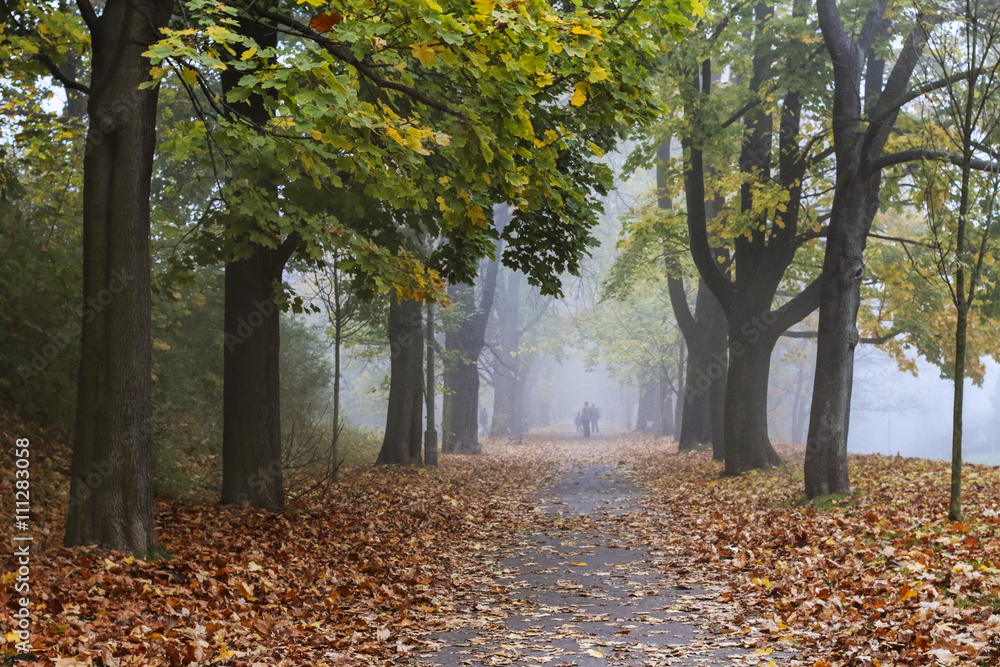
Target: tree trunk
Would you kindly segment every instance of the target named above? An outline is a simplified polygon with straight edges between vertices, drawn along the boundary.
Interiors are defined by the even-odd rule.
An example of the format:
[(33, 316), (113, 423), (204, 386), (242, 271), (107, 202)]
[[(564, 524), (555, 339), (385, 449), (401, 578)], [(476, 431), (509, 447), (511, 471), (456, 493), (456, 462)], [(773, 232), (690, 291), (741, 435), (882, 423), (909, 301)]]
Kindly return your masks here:
[(82, 10), (92, 37), (91, 93), (88, 103), (90, 122), (84, 165), (83, 206), (83, 308), (81, 355), (69, 501), (64, 539), (65, 546), (92, 544), (139, 554), (148, 553), (155, 543), (151, 457), (151, 319), (149, 225), (150, 182), (155, 149), (158, 88), (139, 90), (139, 85), (149, 79), (149, 61), (141, 55), (161, 36), (159, 30), (169, 22), (172, 3), (161, 0), (109, 0), (98, 18), (87, 3)]
[(781, 460), (771, 445), (768, 435), (767, 414), (767, 394), (771, 353), (778, 334), (765, 329), (773, 316), (768, 312), (764, 316), (746, 321), (741, 325), (730, 328), (730, 357), (725, 398), (725, 423), (724, 427), (725, 461), (725, 475), (737, 475), (755, 469), (767, 469), (781, 464)]
[[(898, 100), (904, 96), (926, 40), (926, 24), (918, 21), (903, 41), (889, 76), (882, 77), (884, 62), (875, 56), (874, 39), (887, 33), (887, 25), (881, 12), (869, 12), (862, 27), (852, 25), (850, 29), (843, 24), (836, 0), (817, 0), (816, 4), (823, 40), (831, 59), (834, 73), (832, 130), (836, 159), (836, 183), (824, 260), (817, 347), (817, 359), (805, 461), (805, 488), (807, 497), (850, 492), (847, 464), (847, 443), (853, 376), (854, 351), (858, 341), (856, 322), (860, 301), (860, 284), (864, 273), (863, 250), (879, 204), (881, 168), (876, 161), (881, 157), (899, 112)], [(861, 128), (861, 119), (866, 116), (879, 119)], [(862, 77), (866, 61), (870, 70)]]
[[(860, 286), (864, 271), (863, 254), (866, 226), (861, 233), (841, 221), (831, 221), (824, 267), (825, 278), (822, 290), (817, 343), (817, 358), (804, 469), (806, 495), (810, 498), (836, 493), (848, 493), (850, 489), (847, 465), (847, 442), (853, 378), (854, 353), (859, 338), (856, 323), (860, 302)], [(860, 194), (857, 201), (863, 201)]]
[(672, 435), (673, 439), (679, 442), (683, 421), (684, 397), (686, 389), (686, 384), (684, 376), (684, 372), (687, 362), (687, 347), (682, 338), (679, 344), (679, 351), (677, 361), (677, 374), (679, 385), (676, 392), (676, 399), (674, 411), (674, 429)]
[(280, 349), (280, 319), (275, 302), (274, 284), (281, 278), (284, 262), (278, 251), (255, 246), (253, 256), (247, 259), (228, 263), (225, 268), (223, 431), (223, 479), (221, 500), (223, 504), (251, 506), (274, 510), (281, 508), (284, 504), (281, 446), (279, 353)]
[(671, 397), (665, 370), (661, 370), (660, 380), (658, 384), (659, 390), (660, 428), (661, 437), (672, 437), (674, 430), (673, 404)]
[[(275, 303), (275, 286), (281, 279), (285, 265), (298, 241), (294, 234), (274, 249), (252, 244), (249, 256), (228, 260), (225, 269), (225, 337), (223, 407), (223, 479), (221, 500), (222, 504), (247, 505), (273, 510), (283, 508), (284, 498), (282, 467), (280, 403), (280, 320)], [(229, 119), (240, 118), (259, 127), (266, 126), (271, 115), (260, 95), (252, 95), (244, 101), (225, 105)], [(260, 165), (237, 160), (233, 180), (246, 179), (250, 186), (273, 194), (277, 200), (274, 174)], [(254, 39), (263, 48), (277, 46), (277, 32), (250, 20), (240, 20), (239, 31)], [(221, 73), (223, 95), (236, 88), (243, 72), (230, 67)], [(231, 229), (260, 229), (256, 220), (231, 220)]]
[(655, 381), (651, 381), (642, 383), (640, 394), (635, 431), (647, 432), (655, 430), (659, 424), (660, 412), (658, 405), (660, 393), (659, 387), (659, 383)]
[(437, 432), (435, 425), (435, 393), (434, 389), (435, 381), (434, 342), (434, 319), (433, 304), (427, 303), (426, 352), (427, 357), (426, 372), (426, 427), (424, 435), (424, 464), (428, 466), (438, 466)]
[(482, 450), (478, 437), (478, 400), (480, 381), (478, 364), (461, 361), (449, 361), (450, 369), (445, 370), (445, 383), (449, 392), (447, 399), (448, 410), (443, 417), (443, 429), (445, 436), (443, 451), (453, 453), (479, 455)]
[(405, 465), (417, 465), (421, 464), (423, 402), (424, 380), (421, 302), (413, 300), (398, 301), (394, 290), (390, 296), (390, 306), (388, 326), (388, 337), (391, 353), (390, 386), (384, 439), (376, 464)]
[(490, 436), (495, 437), (508, 437), (519, 431), (518, 423), (520, 360), (517, 354), (521, 336), (520, 299), (521, 273), (510, 270), (504, 295), (502, 312), (498, 311), (500, 338), (494, 385), (494, 406)]
[(445, 336), (445, 346), (449, 353), (444, 360), (444, 377), (445, 395), (442, 419), (442, 449), (446, 452), (479, 455), (482, 450), (478, 437), (479, 394), (480, 382), (478, 362), (484, 348), (487, 324), (493, 308), (500, 262), (498, 249), (496, 256), (487, 263), (483, 274), (482, 295), (477, 309), (473, 286), (460, 284), (451, 286), (449, 290), (453, 305), (461, 314), (461, 321), (457, 327), (447, 329)]
[(684, 389), (683, 414), (681, 420), (679, 446), (680, 451), (696, 449), (699, 445), (713, 443), (713, 451), (722, 451), (723, 433), (720, 422), (715, 423), (723, 414), (727, 368), (727, 331), (726, 316), (718, 300), (701, 279), (696, 300), (695, 312), (692, 316), (685, 298), (683, 282), (672, 278), (667, 283), (674, 312), (688, 349), (688, 356)]

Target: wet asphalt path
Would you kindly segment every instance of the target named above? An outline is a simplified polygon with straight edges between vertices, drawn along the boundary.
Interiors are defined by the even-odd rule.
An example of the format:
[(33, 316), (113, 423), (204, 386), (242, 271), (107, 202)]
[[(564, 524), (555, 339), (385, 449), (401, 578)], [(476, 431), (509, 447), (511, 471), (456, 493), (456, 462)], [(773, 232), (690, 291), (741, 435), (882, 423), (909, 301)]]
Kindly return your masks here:
[(642, 492), (612, 466), (589, 466), (570, 471), (539, 499), (538, 511), (547, 513), (546, 530), (528, 537), (524, 543), (505, 548), (498, 561), (492, 594), (475, 604), (469, 623), (430, 638), (441, 646), (437, 652), (422, 656), (419, 665), (551, 665), (555, 666), (767, 664), (777, 656), (757, 655), (734, 636), (711, 632), (712, 617), (725, 608), (717, 600), (721, 591), (693, 580), (691, 573), (675, 563), (664, 553), (643, 545), (641, 520), (634, 514), (642, 501)]

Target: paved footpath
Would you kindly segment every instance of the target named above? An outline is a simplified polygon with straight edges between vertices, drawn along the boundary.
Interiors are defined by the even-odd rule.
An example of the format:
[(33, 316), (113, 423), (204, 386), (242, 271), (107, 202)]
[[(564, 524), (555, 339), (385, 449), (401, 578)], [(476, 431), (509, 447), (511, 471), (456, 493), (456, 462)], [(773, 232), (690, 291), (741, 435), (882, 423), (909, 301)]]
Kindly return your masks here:
[(595, 464), (568, 471), (539, 501), (546, 531), (529, 536), (524, 543), (507, 547), (498, 557), (493, 595), (475, 601), (475, 614), (466, 626), (435, 635), (432, 639), (440, 644), (439, 652), (422, 656), (419, 665), (547, 665), (555, 666), (784, 664), (785, 656), (759, 654), (745, 647), (738, 636), (713, 632), (710, 628), (725, 611), (719, 590), (695, 579), (694, 575), (661, 551), (645, 547), (639, 520), (633, 513), (642, 501), (642, 492), (614, 468)]

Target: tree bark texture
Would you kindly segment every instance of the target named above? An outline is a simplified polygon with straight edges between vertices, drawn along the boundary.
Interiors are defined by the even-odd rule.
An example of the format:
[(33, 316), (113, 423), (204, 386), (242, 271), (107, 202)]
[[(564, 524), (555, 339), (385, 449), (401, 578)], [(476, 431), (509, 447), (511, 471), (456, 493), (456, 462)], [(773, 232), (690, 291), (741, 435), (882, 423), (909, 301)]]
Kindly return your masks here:
[(285, 261), (283, 255), (275, 250), (255, 246), (253, 256), (243, 260), (227, 263), (225, 269), (223, 429), (223, 479), (221, 500), (223, 504), (246, 505), (274, 510), (283, 507), (283, 489), (280, 406), (280, 316), (275, 301), (275, 282), (280, 281)]
[(92, 544), (139, 554), (148, 553), (155, 543), (151, 457), (151, 319), (149, 226), (150, 183), (156, 142), (157, 88), (139, 90), (139, 85), (149, 79), (150, 62), (142, 54), (161, 36), (159, 30), (169, 22), (172, 3), (161, 0), (108, 0), (99, 18), (87, 2), (80, 7), (92, 36), (92, 75), (88, 109), (90, 120), (84, 163), (83, 219), (83, 308), (81, 354), (69, 501), (64, 541), (67, 546)]
[(723, 443), (722, 423), (714, 421), (723, 415), (726, 378), (728, 368), (726, 315), (718, 301), (704, 283), (700, 280), (694, 315), (689, 310), (682, 280), (669, 278), (668, 289), (676, 320), (684, 337), (688, 352), (679, 445), (679, 451), (694, 449), (703, 444), (716, 443), (721, 451)]
[[(785, 93), (780, 109), (780, 133), (775, 140), (773, 117), (765, 105), (758, 105), (743, 114), (744, 139), (739, 160), (740, 170), (749, 176), (740, 192), (740, 211), (757, 216), (755, 224), (735, 239), (730, 271), (724, 273), (708, 233), (704, 157), (697, 135), (686, 137), (682, 142), (685, 149), (685, 190), (691, 254), (703, 280), (722, 305), (728, 326), (729, 363), (726, 381), (723, 436), (727, 475), (739, 474), (755, 468), (767, 468), (781, 463), (767, 436), (767, 384), (769, 356), (778, 335), (817, 308), (822, 279), (817, 279), (792, 299), (774, 310), (777, 291), (796, 251), (802, 186), (807, 164), (799, 146), (801, 105), (801, 93), (791, 90)], [(773, 215), (757, 209), (752, 182), (774, 180), (789, 192), (784, 211)], [(775, 51), (758, 47), (753, 57), (749, 89), (759, 96), (770, 77)], [(765, 40), (775, 11), (772, 2), (758, 2), (753, 6), (756, 40)], [(699, 72), (694, 72), (696, 96), (705, 98), (709, 96), (711, 77), (710, 64), (706, 61)], [(793, 15), (805, 16), (809, 3), (797, 0), (793, 4)], [(697, 116), (696, 97), (685, 103), (685, 115)]]
[(481, 454), (481, 445), (478, 439), (479, 426), (478, 422), (480, 377), (478, 362), (485, 344), (486, 328), (493, 306), (500, 260), (496, 257), (487, 263), (483, 274), (482, 294), (478, 308), (475, 302), (475, 291), (472, 286), (462, 284), (454, 285), (449, 288), (453, 306), (459, 310), (461, 319), (457, 327), (446, 330), (445, 343), (448, 354), (444, 361), (445, 406), (442, 417), (442, 448), (444, 452), (464, 454)]
[(398, 301), (394, 290), (390, 296), (388, 331), (391, 355), (390, 383), (384, 440), (376, 463), (380, 465), (419, 465), (422, 461), (422, 430), (424, 378), (421, 302), (412, 300)]
[[(253, 244), (249, 257), (228, 260), (225, 269), (225, 317), (223, 412), (223, 479), (221, 500), (222, 504), (245, 505), (273, 510), (283, 508), (282, 441), (280, 411), (280, 337), (278, 309), (275, 304), (275, 287), (281, 280), (285, 265), (295, 246), (295, 238), (290, 238), (276, 248)], [(271, 115), (260, 95), (251, 95), (246, 101), (227, 105), (228, 116), (263, 128), (269, 121)], [(245, 19), (239, 23), (241, 32), (255, 39), (263, 49), (277, 45), (277, 32)], [(255, 187), (276, 193), (275, 177), (265, 170), (254, 169), (252, 174), (239, 172), (233, 176), (238, 179), (245, 177)], [(220, 73), (224, 94), (236, 87), (243, 72), (230, 68)], [(255, 221), (230, 221), (235, 228), (254, 229), (259, 224)], [(236, 169), (249, 170), (245, 164)]]
[[(874, 56), (874, 39), (885, 32), (885, 0), (874, 0), (861, 28), (844, 26), (835, 0), (816, 1), (822, 35), (833, 65), (834, 81), (832, 128), (836, 162), (836, 182), (823, 268), (824, 284), (821, 296), (816, 369), (810, 415), (805, 466), (805, 490), (808, 498), (850, 491), (847, 464), (847, 444), (853, 376), (854, 351), (858, 341), (856, 322), (860, 301), (860, 286), (864, 273), (863, 251), (879, 204), (881, 168), (877, 165), (899, 112), (898, 101), (903, 98), (927, 37), (919, 22), (903, 42), (892, 70), (882, 85), (883, 63)], [(867, 60), (868, 76), (861, 76)], [(872, 119), (862, 128), (861, 122), (865, 117)]]
[(637, 412), (636, 431), (645, 432), (656, 431), (660, 426), (661, 412), (659, 404), (660, 390), (658, 381), (646, 381), (641, 386)]
[(767, 469), (781, 464), (781, 460), (770, 443), (767, 427), (767, 401), (760, 396), (766, 396), (768, 387), (770, 360), (777, 334), (768, 331), (768, 322), (772, 321), (773, 314), (768, 311), (761, 317), (748, 320), (729, 331), (730, 349), (729, 370), (725, 398), (726, 413), (724, 426), (725, 460), (725, 475), (737, 475), (755, 469)]

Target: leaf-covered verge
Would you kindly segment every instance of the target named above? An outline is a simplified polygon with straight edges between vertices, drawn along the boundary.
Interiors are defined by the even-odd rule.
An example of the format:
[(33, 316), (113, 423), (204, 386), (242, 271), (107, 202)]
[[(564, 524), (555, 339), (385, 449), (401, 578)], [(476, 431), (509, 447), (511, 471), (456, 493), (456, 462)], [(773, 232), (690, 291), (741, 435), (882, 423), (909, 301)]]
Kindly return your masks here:
[[(8, 419), (2, 432), (32, 438), (32, 532), (36, 540), (31, 559), (32, 645), (44, 664), (139, 665), (322, 665), (403, 663), (427, 647), (425, 635), (446, 628), (461, 595), (489, 575), (476, 560), (478, 549), (516, 531), (531, 509), (526, 500), (546, 477), (546, 465), (524, 458), (442, 456), (439, 470), (375, 469), (369, 464), (351, 466), (323, 500), (302, 501), (281, 514), (158, 500), (156, 510), (157, 533), (168, 558), (144, 560), (89, 548), (60, 549), (67, 487), (68, 452), (35, 428)], [(0, 592), (0, 629), (12, 628), (15, 560), (7, 555)], [(6, 473), (0, 481), (0, 513), (13, 518), (13, 477)], [(14, 633), (0, 639), (0, 663), (14, 651)], [(9, 521), (4, 521), (4, 542), (10, 544)]]
[(965, 492), (968, 504), (964, 523), (948, 522), (948, 462), (877, 455), (849, 456), (853, 494), (802, 503), (804, 448), (775, 445), (787, 465), (776, 471), (721, 478), (722, 464), (712, 462), (710, 451), (671, 455), (655, 447), (628, 461), (635, 475), (653, 490), (647, 506), (649, 531), (691, 555), (692, 567), (708, 569), (703, 575), (712, 580), (729, 579), (733, 604), (740, 614), (733, 623), (716, 629), (736, 636), (760, 633), (759, 647), (790, 648), (807, 656), (810, 665), (995, 665), (1000, 656), (1000, 469), (986, 466), (968, 465)]
[[(560, 468), (599, 463), (623, 468), (649, 491), (639, 514), (627, 519), (633, 539), (672, 558), (670, 570), (728, 591), (719, 595), (729, 614), (710, 613), (712, 630), (783, 665), (997, 665), (1000, 598), (999, 471), (990, 467), (968, 465), (966, 523), (947, 522), (948, 482), (947, 463), (873, 455), (850, 457), (854, 494), (802, 505), (802, 447), (775, 445), (788, 464), (779, 470), (726, 479), (708, 451), (678, 454), (672, 441), (622, 435), (595, 439), (536, 436), (514, 445), (487, 439), (483, 457), (443, 456), (438, 470), (374, 470), (367, 464), (351, 466), (324, 501), (299, 502), (282, 515), (178, 502), (157, 504), (157, 528), (169, 558), (145, 561), (85, 548), (60, 549), (67, 454), (44, 433), (7, 419), (2, 432), (32, 437), (33, 529), (37, 547), (32, 556), (33, 643), (49, 664), (136, 665), (271, 665), (408, 664), (434, 650), (433, 632), (476, 622), (486, 611), (499, 622), (512, 607), (495, 570), (497, 549), (550, 526), (534, 506), (534, 494), (548, 485)], [(13, 595), (9, 573), (0, 588), (0, 628), (10, 628)], [(0, 479), (0, 511), (11, 517), (12, 480)], [(6, 637), (0, 651), (8, 654), (14, 646)], [(13, 559), (5, 558), (4, 573), (12, 572)]]

